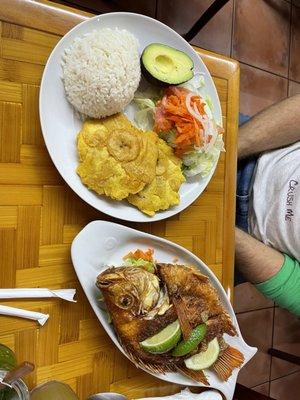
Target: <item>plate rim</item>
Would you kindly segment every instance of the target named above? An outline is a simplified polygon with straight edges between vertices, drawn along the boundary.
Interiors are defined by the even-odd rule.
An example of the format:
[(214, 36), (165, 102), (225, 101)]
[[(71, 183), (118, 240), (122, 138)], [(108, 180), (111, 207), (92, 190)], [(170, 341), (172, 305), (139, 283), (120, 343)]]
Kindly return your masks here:
[[(106, 209), (105, 206), (98, 205), (86, 198), (85, 194), (73, 184), (69, 183), (68, 174), (62, 169), (61, 164), (55, 156), (49, 137), (46, 133), (46, 129), (45, 117), (47, 108), (46, 103), (45, 83), (52, 58), (65, 39), (67, 37), (84, 25), (90, 24), (91, 21), (98, 20), (112, 16), (133, 16), (141, 19), (145, 19), (166, 29), (179, 39), (184, 41), (189, 47), (194, 56), (200, 60), (201, 66), (209, 77), (211, 82), (210, 82), (217, 98), (217, 104), (214, 104), (216, 111), (220, 118), (219, 123), (223, 126), (221, 103), (217, 89), (210, 72), (199, 54), (194, 49), (191, 44), (184, 39), (179, 33), (164, 23), (149, 16), (137, 13), (120, 11), (120, 12), (105, 13), (94, 16), (77, 24), (63, 36), (62, 36), (49, 55), (43, 71), (40, 85), (39, 98), (39, 115), (42, 133), (48, 153), (56, 169), (61, 177), (71, 190), (85, 202), (97, 210), (114, 218), (126, 221), (144, 223), (160, 221), (171, 217), (185, 210), (195, 201), (200, 197), (207, 187), (211, 180), (219, 163), (220, 153), (212, 169), (206, 177), (207, 181), (201, 191), (195, 191), (196, 195), (192, 196), (181, 209), (179, 204), (166, 210), (160, 210), (152, 217), (145, 214), (140, 210), (138, 216), (130, 216), (129, 212), (127, 216), (126, 210), (117, 211)], [(126, 204), (129, 208), (135, 208), (130, 204)], [(90, 191), (82, 182), (80, 183)], [(176, 206), (180, 208), (179, 210), (175, 210)], [(170, 215), (164, 215), (166, 211)], [(96, 196), (100, 196), (92, 191)]]
[[(88, 223), (74, 238), (71, 245), (71, 259), (78, 279), (90, 305), (95, 313), (96, 317), (99, 321), (106, 333), (122, 353), (132, 362), (118, 341), (116, 331), (114, 338), (108, 331), (105, 324), (103, 324), (96, 311), (96, 303), (91, 303), (89, 299), (92, 295), (88, 291), (88, 287), (82, 284), (80, 274), (76, 271), (79, 269), (76, 265), (75, 256), (78, 244), (82, 236), (89, 230), (90, 226), (96, 225), (100, 226), (111, 225), (118, 229), (125, 231), (129, 231), (140, 236), (160, 241), (160, 242), (169, 244), (176, 249), (182, 251), (195, 260), (197, 269), (199, 264), (202, 266), (215, 287), (223, 293), (227, 300), (226, 309), (230, 308), (230, 316), (236, 329), (237, 329), (238, 336), (242, 343), (252, 355), (244, 362), (243, 367), (256, 353), (258, 348), (247, 345), (241, 333), (237, 319), (231, 303), (224, 288), (214, 273), (202, 260), (189, 250), (167, 239), (145, 232), (117, 223), (104, 220), (95, 220)], [(169, 379), (166, 374), (153, 374), (139, 366), (139, 368), (156, 377), (165, 381), (178, 384), (179, 383)], [(189, 386), (206, 386), (190, 380)], [(227, 382), (223, 382), (224, 386), (226, 386)], [(99, 309), (98, 313), (102, 313)], [(102, 314), (101, 318), (105, 318)], [(241, 368), (237, 372), (238, 375)]]

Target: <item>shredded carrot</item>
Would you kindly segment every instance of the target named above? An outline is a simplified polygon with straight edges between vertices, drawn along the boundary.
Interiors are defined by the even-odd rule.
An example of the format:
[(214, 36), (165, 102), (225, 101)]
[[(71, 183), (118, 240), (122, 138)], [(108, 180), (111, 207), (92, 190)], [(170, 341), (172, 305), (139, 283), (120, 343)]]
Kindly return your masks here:
[[(159, 134), (174, 129), (176, 133), (174, 144), (176, 145), (175, 154), (179, 156), (192, 149), (194, 145), (201, 147), (204, 143), (203, 134), (203, 127), (200, 121), (189, 112), (186, 105), (186, 98), (190, 91), (181, 87), (171, 87), (166, 90), (162, 99), (157, 104), (155, 114), (155, 120), (154, 131)], [(200, 115), (206, 115), (204, 109), (205, 104), (198, 95), (193, 95), (191, 98), (191, 107), (197, 109)]]
[(135, 260), (141, 259), (152, 262), (153, 260), (153, 258), (154, 250), (149, 248), (147, 251), (143, 251), (139, 249), (136, 250), (136, 251), (128, 253), (127, 255), (123, 257), (124, 260), (130, 258), (137, 259)]

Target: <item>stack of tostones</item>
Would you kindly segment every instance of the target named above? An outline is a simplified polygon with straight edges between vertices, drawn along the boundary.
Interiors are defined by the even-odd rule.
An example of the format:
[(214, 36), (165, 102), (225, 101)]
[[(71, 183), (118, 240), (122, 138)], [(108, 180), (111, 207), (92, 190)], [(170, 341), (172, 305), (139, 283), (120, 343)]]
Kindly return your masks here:
[(77, 144), (80, 162), (77, 171), (82, 181), (86, 186), (99, 194), (103, 194), (115, 200), (121, 200), (126, 199), (145, 213), (152, 216), (159, 210), (165, 210), (179, 203), (180, 199), (178, 192), (181, 185), (185, 180), (181, 170), (181, 161), (173, 154), (173, 150), (153, 132), (144, 132), (134, 127), (128, 119), (121, 113), (110, 117), (99, 120), (87, 120), (78, 135)]

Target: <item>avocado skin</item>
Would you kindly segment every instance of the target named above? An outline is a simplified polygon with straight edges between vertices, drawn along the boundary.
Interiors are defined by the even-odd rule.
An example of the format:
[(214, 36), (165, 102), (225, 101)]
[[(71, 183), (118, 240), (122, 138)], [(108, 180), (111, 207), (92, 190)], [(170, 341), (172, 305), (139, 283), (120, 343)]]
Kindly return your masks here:
[[(146, 80), (151, 84), (161, 87), (175, 86), (186, 82), (190, 80), (192, 78), (191, 77), (180, 81), (175, 83), (167, 82), (164, 81), (154, 77), (147, 69), (144, 64), (144, 54), (147, 49), (150, 46), (147, 46), (144, 50), (140, 58), (141, 67), (141, 71)], [(194, 66), (194, 64), (193, 63), (190, 69), (193, 70)]]

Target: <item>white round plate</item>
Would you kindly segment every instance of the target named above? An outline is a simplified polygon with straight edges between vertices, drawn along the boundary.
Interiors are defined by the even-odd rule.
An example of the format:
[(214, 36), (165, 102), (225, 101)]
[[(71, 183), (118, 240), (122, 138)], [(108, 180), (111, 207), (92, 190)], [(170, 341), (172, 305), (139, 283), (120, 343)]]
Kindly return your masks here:
[[(194, 60), (194, 73), (202, 73), (205, 81), (205, 93), (211, 97), (214, 108), (214, 118), (221, 126), (222, 120), (220, 102), (212, 79), (204, 63), (193, 49), (180, 35), (164, 24), (149, 17), (131, 13), (118, 12), (96, 16), (76, 26), (63, 37), (53, 50), (46, 65), (42, 79), (40, 94), (40, 117), (43, 135), (47, 147), (54, 164), (65, 181), (83, 200), (100, 211), (117, 218), (130, 221), (141, 222), (147, 222), (160, 220), (171, 217), (189, 206), (203, 191), (212, 177), (215, 167), (208, 176), (203, 179), (196, 178), (190, 179), (181, 186), (180, 193), (181, 200), (179, 205), (158, 213), (153, 218), (146, 215), (125, 201), (120, 202), (112, 200), (104, 196), (100, 196), (83, 185), (75, 170), (78, 164), (76, 144), (76, 137), (83, 123), (77, 117), (72, 107), (66, 99), (62, 79), (61, 59), (65, 49), (69, 47), (75, 38), (96, 29), (100, 29), (105, 27), (125, 29), (135, 35), (139, 42), (139, 53), (149, 44), (155, 42), (167, 44), (185, 52)], [(128, 117), (132, 119), (132, 113), (129, 106), (125, 111)]]
[[(226, 334), (223, 336), (227, 343), (238, 349), (243, 353), (245, 360), (243, 366), (253, 357), (257, 349), (247, 345), (243, 339), (233, 309), (224, 289), (216, 277), (203, 261), (184, 248), (167, 240), (117, 224), (105, 221), (95, 221), (90, 223), (77, 235), (72, 244), (71, 251), (72, 260), (77, 276), (86, 295), (95, 313), (103, 327), (114, 343), (122, 353), (126, 355), (126, 353), (120, 344), (112, 325), (108, 321), (107, 315), (100, 307), (99, 300), (99, 292), (95, 284), (98, 275), (110, 266), (120, 266), (123, 261), (123, 256), (138, 248), (145, 249), (152, 248), (155, 252), (155, 259), (163, 263), (173, 263), (174, 257), (178, 259), (177, 264), (193, 265), (209, 278), (211, 282), (218, 292), (221, 302), (230, 316), (239, 336), (232, 337)], [(235, 369), (227, 382), (221, 381), (213, 371), (205, 370), (211, 388), (220, 390), (227, 400), (232, 400), (239, 369)], [(172, 372), (152, 374), (158, 378), (184, 386), (205, 386), (190, 379), (179, 373)]]

